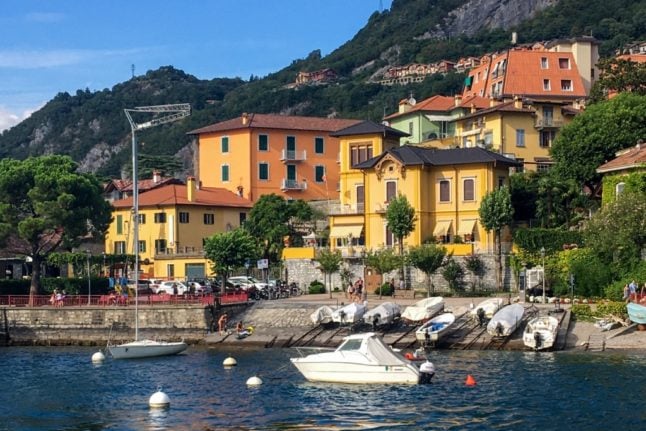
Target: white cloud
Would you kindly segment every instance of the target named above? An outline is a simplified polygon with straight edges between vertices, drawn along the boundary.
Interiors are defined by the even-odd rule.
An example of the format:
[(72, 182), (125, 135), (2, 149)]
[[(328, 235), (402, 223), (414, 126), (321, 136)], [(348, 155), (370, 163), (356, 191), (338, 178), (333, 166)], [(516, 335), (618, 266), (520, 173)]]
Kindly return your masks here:
[(21, 114), (17, 114), (8, 110), (0, 105), (0, 132), (1, 132), (14, 126), (30, 116), (34, 112), (40, 108), (36, 108), (25, 111)]
[(129, 56), (139, 53), (144, 50), (138, 48), (115, 50), (68, 49), (47, 51), (37, 50), (0, 50), (0, 68), (23, 69), (35, 69), (48, 68), (72, 65), (102, 59)]

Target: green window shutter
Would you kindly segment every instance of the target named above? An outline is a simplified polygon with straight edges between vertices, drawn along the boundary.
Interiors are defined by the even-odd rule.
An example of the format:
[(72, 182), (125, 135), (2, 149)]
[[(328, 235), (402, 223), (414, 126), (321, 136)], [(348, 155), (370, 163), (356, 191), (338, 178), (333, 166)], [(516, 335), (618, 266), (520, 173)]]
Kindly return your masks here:
[(262, 180), (268, 180), (269, 178), (269, 165), (266, 163), (263, 163), (259, 164), (259, 179)]
[(315, 181), (318, 182), (324, 182), (325, 168), (324, 166), (316, 166), (315, 169)]
[(116, 233), (119, 235), (123, 233), (123, 216), (121, 215), (117, 215), (116, 224)]
[(315, 138), (315, 153), (318, 154), (323, 154), (324, 152), (324, 139), (320, 137), (316, 137), (318, 138)]
[(229, 166), (227, 165), (223, 165), (221, 171), (222, 181), (229, 181)]
[(221, 152), (224, 153), (228, 153), (229, 151), (229, 137), (226, 136), (221, 138)]
[(258, 146), (259, 151), (268, 151), (268, 136), (266, 135), (259, 135), (259, 148)]

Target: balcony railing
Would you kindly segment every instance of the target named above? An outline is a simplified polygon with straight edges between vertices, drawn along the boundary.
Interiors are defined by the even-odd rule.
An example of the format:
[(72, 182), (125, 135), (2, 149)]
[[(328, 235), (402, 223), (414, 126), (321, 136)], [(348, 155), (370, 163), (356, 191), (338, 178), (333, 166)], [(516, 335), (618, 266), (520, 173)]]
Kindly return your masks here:
[(364, 203), (348, 204), (339, 204), (338, 203), (330, 205), (329, 212), (330, 215), (343, 215), (360, 214), (364, 214)]
[(287, 162), (302, 161), (306, 160), (307, 158), (306, 150), (300, 151), (282, 149), (281, 156), (280, 160), (283, 161)]
[(203, 248), (186, 246), (184, 247), (168, 247), (164, 249), (156, 249), (154, 257), (157, 259), (181, 257), (195, 257), (204, 258), (204, 252)]
[(561, 120), (557, 120), (550, 118), (537, 118), (535, 122), (535, 128), (537, 129), (552, 128), (559, 128), (563, 126), (563, 121)]
[(283, 178), (282, 181), (281, 186), (281, 190), (306, 190), (307, 188), (307, 182), (304, 181), (300, 182), (296, 180), (292, 180)]

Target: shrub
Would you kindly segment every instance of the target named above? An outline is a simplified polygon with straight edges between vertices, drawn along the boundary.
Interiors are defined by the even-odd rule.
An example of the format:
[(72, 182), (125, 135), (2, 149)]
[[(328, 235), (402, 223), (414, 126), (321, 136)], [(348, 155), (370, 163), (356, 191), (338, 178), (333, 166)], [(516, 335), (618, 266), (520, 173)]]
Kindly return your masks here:
[(460, 264), (451, 258), (447, 262), (442, 271), (442, 275), (449, 284), (450, 288), (454, 291), (462, 290), (462, 282), (464, 275), (464, 270)]
[(592, 320), (593, 314), (591, 308), (589, 304), (573, 304), (571, 310), (572, 314), (576, 316), (577, 319), (590, 321)]
[(323, 283), (317, 280), (315, 280), (310, 283), (308, 290), (310, 294), (314, 294), (325, 293), (325, 287)]
[(389, 283), (384, 283), (374, 291), (375, 294), (385, 296), (392, 296), (393, 292), (391, 288)]
[(595, 313), (598, 317), (602, 317), (611, 315), (623, 319), (627, 318), (627, 312), (626, 303), (622, 302), (606, 302), (598, 305)]

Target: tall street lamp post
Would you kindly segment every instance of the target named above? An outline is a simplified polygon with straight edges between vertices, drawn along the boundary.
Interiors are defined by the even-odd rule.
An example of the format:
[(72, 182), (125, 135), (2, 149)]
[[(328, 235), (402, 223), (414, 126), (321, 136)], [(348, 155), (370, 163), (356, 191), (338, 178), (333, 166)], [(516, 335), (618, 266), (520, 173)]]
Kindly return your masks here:
[(105, 278), (109, 277), (108, 276), (108, 272), (106, 270), (106, 254), (104, 250), (102, 253), (103, 261), (102, 272)]
[(90, 260), (91, 254), (90, 250), (86, 250), (85, 253), (86, 253), (87, 261), (87, 268), (88, 288), (88, 305), (91, 305), (91, 288), (90, 267)]
[(540, 251), (542, 260), (542, 292), (543, 304), (547, 303), (546, 302), (545, 280), (546, 276), (545, 265), (545, 248), (541, 247)]

